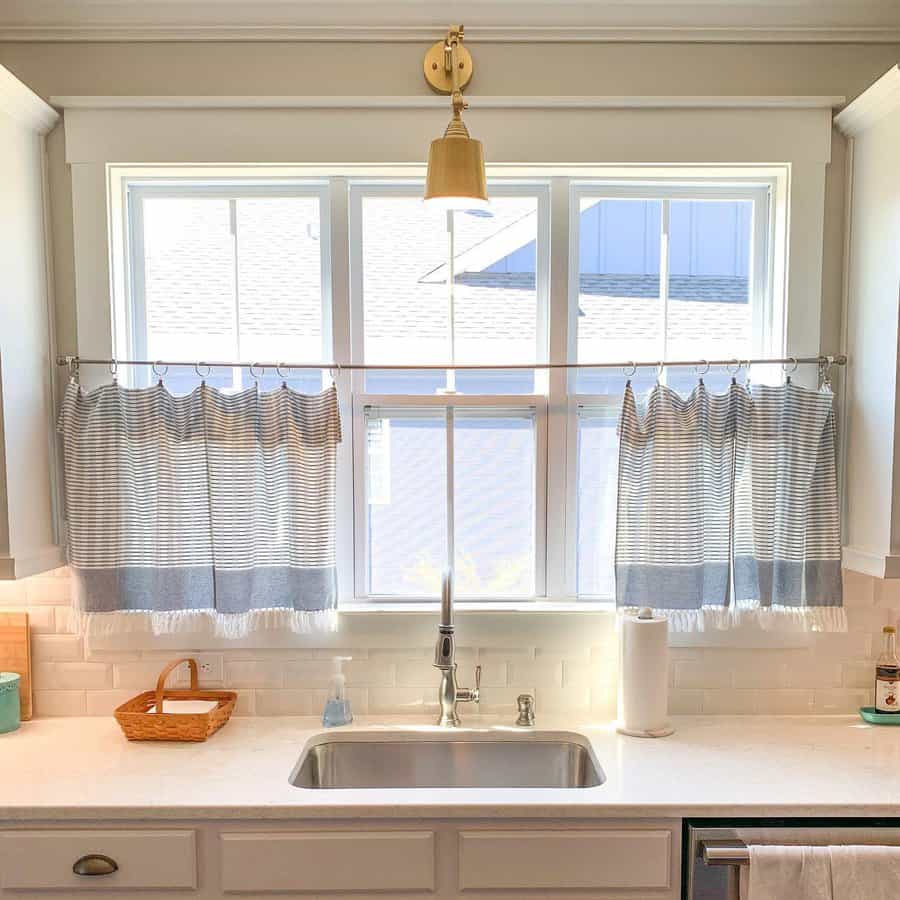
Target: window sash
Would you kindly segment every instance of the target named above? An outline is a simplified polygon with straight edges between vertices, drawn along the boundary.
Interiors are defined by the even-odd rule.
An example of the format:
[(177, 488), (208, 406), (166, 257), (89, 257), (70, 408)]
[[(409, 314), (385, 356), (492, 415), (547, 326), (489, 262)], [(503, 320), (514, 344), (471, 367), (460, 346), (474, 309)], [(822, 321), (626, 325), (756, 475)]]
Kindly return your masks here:
[[(533, 422), (534, 444), (534, 545), (535, 549), (534, 598), (492, 596), (491, 600), (520, 602), (535, 598), (546, 599), (547, 513), (546, 475), (547, 467), (547, 397), (540, 395), (361, 395), (353, 396), (353, 438), (354, 528), (354, 599), (365, 602), (415, 603), (436, 597), (383, 595), (369, 593), (368, 465), (367, 422), (370, 416), (386, 417), (394, 416), (413, 417), (419, 415), (433, 419), (436, 412), (444, 411), (447, 475), (445, 489), (447, 517), (447, 559), (453, 558), (454, 544), (453, 530), (455, 494), (454, 434), (453, 429), (457, 409), (468, 416), (482, 415), (487, 418), (531, 418)], [(484, 602), (486, 598), (472, 597), (472, 602)]]
[[(125, 280), (128, 351), (131, 358), (148, 359), (147, 339), (148, 331), (146, 292), (146, 258), (144, 244), (144, 202), (149, 199), (186, 199), (199, 198), (229, 200), (232, 204), (243, 199), (266, 198), (310, 198), (318, 200), (319, 219), (321, 324), (323, 357), (331, 356), (325, 349), (330, 345), (332, 313), (329, 181), (319, 180), (255, 180), (216, 179), (201, 183), (195, 178), (144, 178), (125, 182), (127, 276)], [(130, 387), (149, 385), (152, 373), (137, 367), (129, 367), (125, 376)], [(241, 380), (247, 375), (236, 369), (233, 376), (238, 387), (247, 387)]]

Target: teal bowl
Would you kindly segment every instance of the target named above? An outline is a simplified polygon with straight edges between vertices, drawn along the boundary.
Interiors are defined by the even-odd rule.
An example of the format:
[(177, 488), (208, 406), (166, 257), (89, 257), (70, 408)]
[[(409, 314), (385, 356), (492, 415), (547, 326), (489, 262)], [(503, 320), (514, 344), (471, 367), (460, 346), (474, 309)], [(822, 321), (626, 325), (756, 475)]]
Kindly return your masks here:
[(12, 732), (18, 729), (20, 725), (20, 702), (19, 689), (20, 675), (16, 673), (0, 672), (0, 734)]

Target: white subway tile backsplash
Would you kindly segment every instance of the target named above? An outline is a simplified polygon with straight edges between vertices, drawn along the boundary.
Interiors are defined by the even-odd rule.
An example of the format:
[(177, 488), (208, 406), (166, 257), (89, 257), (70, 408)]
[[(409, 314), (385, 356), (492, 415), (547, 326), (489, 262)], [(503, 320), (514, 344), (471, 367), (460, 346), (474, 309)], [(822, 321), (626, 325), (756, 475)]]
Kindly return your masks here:
[(551, 687), (562, 687), (563, 681), (563, 664), (560, 659), (544, 660), (539, 659), (522, 661), (514, 658), (508, 665), (508, 682), (511, 686), (536, 685)]
[(126, 690), (88, 690), (86, 694), (86, 715), (91, 716), (111, 716), (116, 708), (134, 697), (139, 692)]
[(85, 690), (77, 691), (52, 690), (36, 689), (33, 692), (33, 708), (35, 717), (82, 716), (86, 715), (86, 694)]
[(272, 689), (282, 688), (284, 680), (284, 665), (280, 662), (269, 660), (229, 660), (225, 664), (225, 686), (229, 689), (249, 688)]
[(432, 691), (411, 687), (373, 687), (368, 689), (368, 703), (369, 713), (375, 715), (381, 714), (388, 715), (418, 715), (427, 713), (436, 714), (438, 706), (437, 701), (437, 690)]
[[(68, 603), (70, 579), (64, 569), (18, 582), (0, 582), (0, 609), (26, 609), (32, 617), (36, 715), (109, 715), (115, 706), (137, 693), (152, 688), (162, 667), (177, 656), (215, 657), (221, 663), (224, 686), (239, 691), (236, 715), (321, 714), (334, 655), (354, 658), (344, 666), (354, 714), (436, 714), (438, 674), (432, 666), (432, 635), (407, 646), (400, 625), (395, 644), (353, 647), (303, 647), (236, 648), (219, 651), (95, 650), (70, 630), (75, 621)], [(850, 630), (845, 634), (813, 634), (799, 647), (746, 650), (717, 647), (670, 647), (670, 714), (749, 714), (851, 713), (871, 700), (875, 658), (880, 650), (882, 626), (900, 620), (900, 581), (885, 582), (850, 572), (845, 573), (845, 598)], [(481, 706), (462, 708), (462, 713), (481, 712), (514, 718), (517, 694), (535, 693), (538, 711), (588, 713), (594, 719), (610, 719), (616, 714), (618, 640), (612, 616), (601, 616), (601, 625), (587, 633), (573, 629), (568, 647), (561, 644), (558, 632), (546, 646), (536, 643), (533, 631), (521, 638), (511, 617), (508, 634), (487, 639), (483, 648), (473, 644), (458, 647), (459, 681), (468, 688), (474, 681), (473, 666), (483, 665)], [(477, 622), (464, 638), (477, 637)]]
[(35, 662), (46, 661), (79, 661), (84, 658), (82, 637), (75, 635), (57, 635), (37, 634), (32, 636), (31, 642), (32, 648), (32, 657)]
[(702, 713), (708, 715), (749, 715), (759, 712), (760, 706), (758, 692), (754, 690), (705, 690), (703, 694)]
[(305, 690), (285, 689), (281, 690), (255, 690), (255, 702), (256, 714), (262, 716), (272, 716), (285, 715), (304, 716), (313, 714), (312, 697), (312, 692)]
[(44, 688), (52, 690), (105, 690), (113, 686), (111, 668), (108, 664), (92, 662), (40, 662), (34, 666), (34, 680)]

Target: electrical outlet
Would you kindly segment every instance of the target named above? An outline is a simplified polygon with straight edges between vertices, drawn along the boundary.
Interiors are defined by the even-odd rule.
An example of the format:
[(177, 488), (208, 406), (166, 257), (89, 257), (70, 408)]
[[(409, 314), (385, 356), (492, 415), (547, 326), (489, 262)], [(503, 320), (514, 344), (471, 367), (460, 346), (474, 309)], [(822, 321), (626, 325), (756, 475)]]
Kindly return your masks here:
[[(222, 654), (199, 653), (193, 656), (197, 663), (198, 671), (198, 679), (201, 687), (207, 687), (218, 684), (222, 684), (224, 679), (224, 659)], [(181, 687), (190, 685), (190, 670), (187, 663), (183, 663), (177, 670), (176, 684)]]

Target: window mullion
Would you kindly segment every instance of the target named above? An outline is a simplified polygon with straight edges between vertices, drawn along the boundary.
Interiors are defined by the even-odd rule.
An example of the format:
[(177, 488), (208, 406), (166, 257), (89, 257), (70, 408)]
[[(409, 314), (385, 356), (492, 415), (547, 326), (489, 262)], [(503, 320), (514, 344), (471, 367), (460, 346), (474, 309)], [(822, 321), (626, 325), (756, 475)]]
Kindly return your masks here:
[(446, 503), (447, 525), (447, 566), (448, 570), (455, 573), (455, 474), (454, 441), (455, 411), (453, 405), (447, 405), (445, 413), (446, 443)]
[[(354, 503), (365, 503), (364, 465), (365, 437), (364, 411), (361, 404), (357, 408), (353, 401), (350, 373), (335, 374), (342, 420), (352, 423), (337, 451), (336, 509), (336, 550), (338, 573), (339, 602), (347, 602), (366, 593), (365, 584), (361, 577), (365, 570), (353, 567), (355, 554), (365, 559), (364, 532), (354, 532)], [(348, 219), (349, 211), (347, 184), (344, 178), (333, 178), (320, 202), (328, 209), (319, 233), (325, 233), (324, 225), (327, 220), (327, 247), (323, 240), (322, 255), (323, 273), (327, 271), (329, 280), (330, 315), (324, 319), (328, 327), (323, 332), (330, 332), (330, 354), (337, 363), (346, 363), (352, 360), (351, 338), (350, 255)], [(363, 474), (357, 485), (356, 470)], [(364, 506), (359, 509), (361, 518), (366, 510)]]
[[(568, 448), (568, 396), (570, 377), (567, 369), (550, 369), (547, 414), (547, 450), (545, 471), (536, 473), (546, 486), (546, 514), (544, 523), (546, 552), (545, 583), (535, 587), (554, 600), (574, 594), (574, 584), (567, 575), (573, 568), (574, 555), (566, 550), (574, 537), (574, 518), (567, 504), (567, 473), (572, 456)], [(556, 176), (551, 182), (549, 255), (550, 259), (549, 319), (549, 354), (551, 362), (566, 362), (575, 357), (574, 313), (577, 303), (577, 232), (578, 222), (577, 199), (570, 195), (570, 179)]]
[[(670, 202), (669, 198), (663, 198), (661, 204), (660, 227), (659, 291), (661, 310), (661, 359), (666, 360), (668, 352), (668, 324), (669, 274), (669, 264)], [(664, 369), (659, 376), (661, 382), (666, 383), (668, 371)]]

